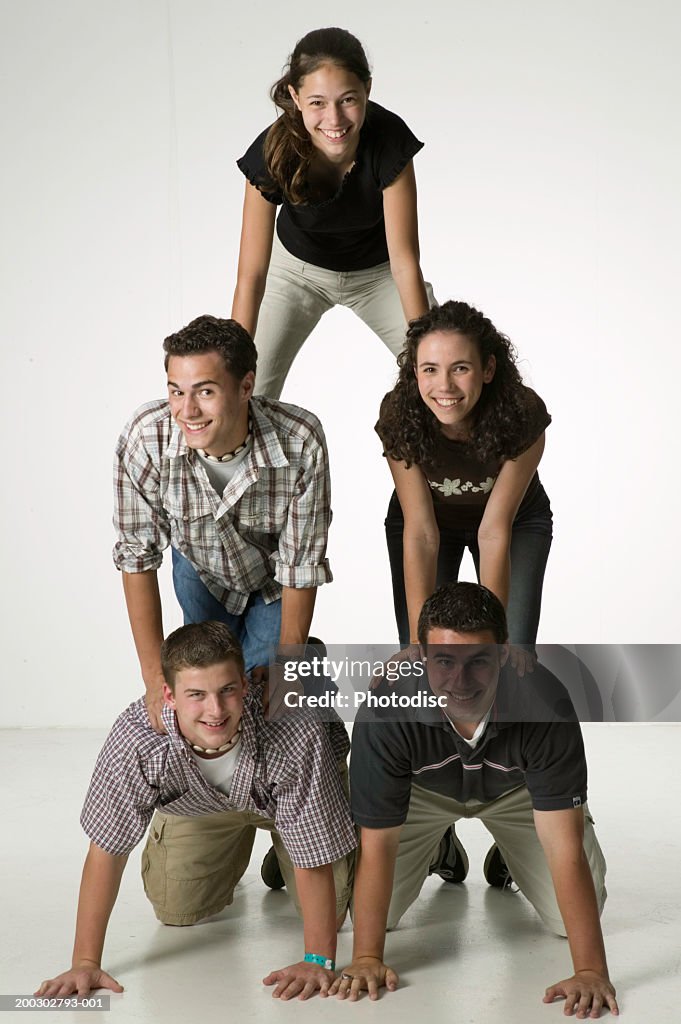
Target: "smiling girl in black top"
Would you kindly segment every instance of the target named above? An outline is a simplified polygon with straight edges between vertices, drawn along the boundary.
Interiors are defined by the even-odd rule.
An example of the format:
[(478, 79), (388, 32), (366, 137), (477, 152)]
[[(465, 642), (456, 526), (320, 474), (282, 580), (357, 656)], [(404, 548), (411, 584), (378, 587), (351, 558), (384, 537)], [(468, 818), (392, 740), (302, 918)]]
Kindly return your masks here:
[[(298, 42), (291, 56), (288, 69), (270, 93), (282, 115), (256, 139), (237, 164), (247, 178), (237, 282), (231, 315), (254, 335), (259, 355), (257, 392), (277, 398), (295, 355), (324, 312), (337, 303), (353, 309), (397, 356), (403, 344), (406, 322), (425, 313), (433, 299), (420, 271), (415, 181), (412, 158), (423, 146), (399, 117), (370, 100), (371, 75), (362, 44), (346, 30), (331, 27), (310, 32)], [(281, 210), (274, 232), (277, 205)]]

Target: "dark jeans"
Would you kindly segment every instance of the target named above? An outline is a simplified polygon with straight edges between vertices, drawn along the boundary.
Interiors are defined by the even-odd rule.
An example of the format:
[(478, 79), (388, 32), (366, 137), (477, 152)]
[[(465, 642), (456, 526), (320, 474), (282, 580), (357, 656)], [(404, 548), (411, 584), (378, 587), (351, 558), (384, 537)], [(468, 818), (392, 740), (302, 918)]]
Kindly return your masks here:
[[(533, 651), (538, 628), (544, 575), (552, 539), (552, 515), (548, 497), (539, 483), (533, 490), (532, 499), (521, 507), (513, 524), (510, 552), (511, 570), (509, 601), (507, 611), (510, 641)], [(385, 522), (385, 527), (391, 570), (395, 613), (401, 647), (408, 646), (410, 638), (403, 569), (403, 535), (404, 521), (397, 495), (393, 492)], [(476, 528), (470, 529), (441, 529), (436, 582), (437, 586), (457, 580), (460, 566), (465, 549), (470, 551), (479, 578), (479, 551)]]

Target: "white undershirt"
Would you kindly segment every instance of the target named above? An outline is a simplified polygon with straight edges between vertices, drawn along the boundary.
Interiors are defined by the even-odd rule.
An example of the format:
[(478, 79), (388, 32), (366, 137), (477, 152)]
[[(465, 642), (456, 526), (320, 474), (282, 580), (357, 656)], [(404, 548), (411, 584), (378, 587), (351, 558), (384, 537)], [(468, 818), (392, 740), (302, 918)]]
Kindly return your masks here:
[(190, 748), (191, 755), (208, 783), (213, 787), (219, 790), (229, 797), (233, 777), (241, 750), (241, 739), (239, 739), (233, 748), (218, 757), (212, 758), (204, 758)]
[(207, 458), (197, 449), (198, 456), (208, 476), (210, 483), (218, 494), (222, 496), (224, 490), (244, 461), (249, 456), (253, 441), (249, 441), (245, 449), (229, 462), (222, 463)]
[(448, 716), (446, 716), (452, 728), (472, 749), (476, 747), (481, 738), (488, 723), (491, 715), (492, 706), (491, 705), (484, 717), (479, 723), (473, 735), (470, 739), (462, 735)]

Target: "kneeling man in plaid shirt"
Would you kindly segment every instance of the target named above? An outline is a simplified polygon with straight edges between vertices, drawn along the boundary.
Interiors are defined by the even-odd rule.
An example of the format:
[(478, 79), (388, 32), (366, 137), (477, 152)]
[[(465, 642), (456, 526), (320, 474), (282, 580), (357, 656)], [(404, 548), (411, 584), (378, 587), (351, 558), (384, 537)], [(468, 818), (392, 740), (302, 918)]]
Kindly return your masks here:
[(345, 915), (350, 893), (350, 874), (356, 839), (337, 764), (346, 758), (350, 743), (343, 729), (330, 734), (311, 713), (292, 713), (275, 720), (265, 720), (261, 687), (247, 684), (241, 647), (224, 623), (206, 622), (183, 626), (166, 638), (161, 651), (164, 680), (163, 735), (154, 730), (143, 697), (133, 703), (118, 717), (98, 757), (80, 820), (91, 842), (82, 874), (72, 968), (43, 983), (36, 994), (48, 996), (84, 995), (96, 987), (122, 991), (118, 982), (100, 967), (105, 934), (128, 855), (150, 829), (142, 860), (143, 885), (158, 918), (168, 925), (191, 925), (231, 904), (234, 890), (248, 863), (257, 827), (270, 831), (289, 893), (303, 918), (305, 953), (299, 962), (268, 975), (263, 982), (276, 986), (273, 994), (287, 998), (327, 992), (335, 977), (336, 932)]

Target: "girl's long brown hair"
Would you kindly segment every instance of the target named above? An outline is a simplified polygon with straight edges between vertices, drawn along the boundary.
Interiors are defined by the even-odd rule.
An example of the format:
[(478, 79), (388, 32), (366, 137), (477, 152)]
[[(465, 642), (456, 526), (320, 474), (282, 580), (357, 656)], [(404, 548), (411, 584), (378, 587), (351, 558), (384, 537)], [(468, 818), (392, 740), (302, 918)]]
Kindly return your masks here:
[(265, 162), (269, 179), (281, 191), (288, 202), (298, 204), (306, 202), (307, 171), (315, 148), (303, 123), (302, 116), (290, 95), (289, 86), (298, 92), (304, 78), (324, 64), (333, 64), (353, 74), (367, 87), (370, 81), (371, 74), (364, 50), (358, 39), (344, 29), (332, 27), (311, 31), (299, 41), (290, 57), (285, 73), (272, 87), (270, 96), (281, 113), (267, 134), (264, 147)]

